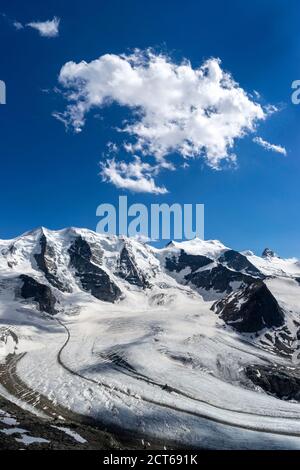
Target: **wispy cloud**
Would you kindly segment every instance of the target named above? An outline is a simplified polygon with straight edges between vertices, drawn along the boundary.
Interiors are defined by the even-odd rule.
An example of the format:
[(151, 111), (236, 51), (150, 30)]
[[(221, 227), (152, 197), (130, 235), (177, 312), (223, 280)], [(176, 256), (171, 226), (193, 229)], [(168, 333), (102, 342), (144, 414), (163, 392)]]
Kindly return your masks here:
[(59, 35), (59, 31), (60, 19), (56, 17), (55, 16), (52, 20), (40, 21), (33, 21), (26, 24), (27, 27), (30, 27), (37, 30), (41, 36), (51, 38), (56, 37)]
[(12, 19), (4, 13), (0, 13), (0, 15), (9, 25), (14, 27), (15, 29), (20, 30), (24, 28), (23, 24), (20, 22), (16, 20)]
[(261, 146), (266, 149), (266, 150), (271, 151), (287, 156), (287, 150), (283, 147), (282, 146), (273, 144), (266, 141), (260, 137), (255, 137), (253, 140), (255, 143)]
[(14, 22), (13, 20), (13, 26), (16, 28), (14, 29), (20, 30), (24, 28), (24, 27), (21, 22), (15, 20)]
[(51, 20), (41, 21), (32, 21), (28, 23), (24, 24), (17, 20), (12, 19), (5, 14), (6, 13), (1, 13), (0, 15), (5, 19), (8, 24), (12, 26), (17, 30), (22, 30), (26, 27), (32, 28), (38, 31), (41, 36), (50, 38), (53, 37), (58, 37), (59, 33), (60, 18), (55, 17)]
[(168, 192), (166, 188), (157, 186), (153, 178), (154, 174), (158, 173), (159, 169), (158, 166), (153, 166), (147, 163), (142, 162), (139, 157), (135, 157), (134, 161), (129, 163), (122, 161), (117, 161), (113, 158), (108, 160), (104, 163), (101, 164), (101, 175), (104, 181), (107, 181), (115, 185), (116, 187), (135, 192), (140, 192), (158, 194), (164, 194)]
[[(156, 166), (168, 166), (167, 158), (174, 153), (180, 154), (184, 159), (202, 157), (211, 168), (219, 169), (223, 162), (233, 162), (237, 158), (232, 151), (236, 140), (255, 130), (258, 122), (266, 119), (269, 112), (235, 82), (231, 75), (222, 69), (220, 59), (211, 58), (195, 69), (187, 59), (178, 64), (165, 55), (157, 54), (150, 50), (143, 51), (137, 50), (129, 55), (106, 54), (90, 62), (67, 62), (60, 71), (59, 82), (67, 91), (65, 95), (69, 103), (64, 112), (53, 114), (79, 133), (84, 126), (87, 115), (91, 109), (101, 108), (115, 102), (128, 108), (132, 113), (131, 122), (127, 121), (119, 131), (124, 133), (123, 151), (141, 158), (152, 156), (156, 159)], [(149, 188), (152, 184), (148, 178), (144, 186)], [(113, 169), (115, 174), (118, 165), (114, 160)], [(114, 178), (115, 185), (119, 179)], [(126, 172), (122, 170), (123, 178)]]

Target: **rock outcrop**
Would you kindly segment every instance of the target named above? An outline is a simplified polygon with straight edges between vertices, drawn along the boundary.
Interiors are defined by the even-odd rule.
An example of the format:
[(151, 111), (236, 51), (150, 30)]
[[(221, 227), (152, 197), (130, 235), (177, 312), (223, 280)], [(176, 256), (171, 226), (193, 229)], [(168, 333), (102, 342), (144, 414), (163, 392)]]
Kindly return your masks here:
[(242, 271), (247, 274), (261, 278), (264, 277), (257, 267), (254, 266), (247, 258), (247, 257), (237, 251), (233, 250), (228, 250), (221, 255), (218, 260), (220, 263), (224, 264), (229, 268), (238, 271)]
[(56, 288), (64, 292), (71, 292), (70, 287), (59, 279), (56, 261), (56, 254), (54, 249), (48, 242), (46, 237), (44, 233), (42, 233), (40, 238), (40, 242), (41, 252), (37, 254), (33, 254), (38, 267), (44, 273), (46, 278), (51, 285)]
[(294, 368), (288, 368), (280, 366), (274, 367), (275, 366), (251, 365), (245, 368), (245, 374), (254, 384), (262, 388), (264, 391), (281, 399), (288, 400), (295, 400), (300, 401), (300, 376), (298, 371)]
[(245, 287), (218, 301), (213, 305), (212, 309), (223, 319), (225, 323), (241, 333), (256, 333), (261, 331), (266, 328), (282, 327), (284, 323), (284, 313), (277, 301), (263, 281), (256, 281)]
[(116, 274), (118, 276), (125, 280), (131, 284), (144, 289), (150, 285), (146, 277), (143, 273), (138, 267), (134, 257), (125, 243), (120, 253), (120, 257)]
[(109, 302), (114, 302), (121, 298), (122, 293), (120, 289), (105, 271), (92, 261), (93, 255), (89, 243), (80, 236), (74, 240), (74, 241), (69, 249), (71, 267), (75, 269), (75, 275), (79, 280), (83, 290), (89, 292), (98, 299)]
[(19, 275), (22, 282), (21, 291), (21, 296), (25, 299), (31, 299), (38, 304), (39, 310), (50, 314), (54, 316), (57, 312), (55, 306), (57, 301), (52, 292), (50, 287), (46, 285), (40, 283), (33, 278), (27, 275)]

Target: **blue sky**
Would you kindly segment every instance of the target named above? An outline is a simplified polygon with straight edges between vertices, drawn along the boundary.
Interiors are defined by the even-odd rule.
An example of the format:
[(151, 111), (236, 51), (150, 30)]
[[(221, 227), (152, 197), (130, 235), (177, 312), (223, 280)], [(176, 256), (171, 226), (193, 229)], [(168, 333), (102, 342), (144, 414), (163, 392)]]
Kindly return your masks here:
[[(0, 78), (7, 84), (7, 104), (0, 107), (1, 203), (0, 238), (10, 238), (39, 225), (57, 229), (72, 225), (96, 229), (96, 207), (103, 202), (117, 203), (120, 194), (128, 194), (129, 202), (205, 203), (205, 238), (221, 239), (224, 243), (237, 249), (252, 249), (258, 253), (267, 245), (283, 256), (300, 256), (299, 230), (300, 194), (299, 173), (300, 107), (291, 104), (291, 82), (300, 78), (299, 2), (291, 0), (213, 1), (158, 1), (144, 2), (124, 0), (73, 2), (69, 1), (27, 2), (1, 0), (1, 12), (7, 16), (0, 18)], [(61, 67), (67, 62), (91, 61), (108, 53), (118, 55), (136, 48), (143, 50), (150, 47), (169, 55), (175, 65), (187, 58), (194, 70), (211, 57), (222, 59), (222, 69), (229, 71), (245, 92), (259, 91), (261, 105), (274, 104), (279, 110), (260, 123), (256, 132), (236, 141), (234, 149), (238, 166), (217, 171), (206, 165), (203, 158), (188, 159), (189, 167), (183, 170), (181, 155), (168, 155), (168, 159), (174, 162), (177, 171), (159, 171), (155, 184), (169, 188), (167, 194), (129, 193), (99, 178), (99, 164), (108, 142), (121, 140), (115, 129), (129, 113), (128, 109), (114, 104), (90, 112), (81, 133), (66, 132), (63, 124), (52, 116), (53, 111), (64, 112), (67, 104), (62, 95), (55, 92)], [(16, 20), (24, 25), (30, 22), (50, 20), (55, 16), (61, 19), (58, 37), (42, 37), (36, 29), (28, 27), (18, 30), (11, 23)], [(267, 150), (252, 142), (255, 136), (285, 148), (288, 156)]]

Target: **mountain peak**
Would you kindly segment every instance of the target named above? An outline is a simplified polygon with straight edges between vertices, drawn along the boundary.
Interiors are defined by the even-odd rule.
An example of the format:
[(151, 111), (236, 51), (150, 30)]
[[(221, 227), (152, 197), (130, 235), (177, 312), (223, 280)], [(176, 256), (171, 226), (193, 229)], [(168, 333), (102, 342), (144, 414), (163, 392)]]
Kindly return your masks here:
[(272, 250), (268, 248), (265, 248), (262, 254), (262, 257), (265, 258), (271, 258), (278, 257), (276, 253)]

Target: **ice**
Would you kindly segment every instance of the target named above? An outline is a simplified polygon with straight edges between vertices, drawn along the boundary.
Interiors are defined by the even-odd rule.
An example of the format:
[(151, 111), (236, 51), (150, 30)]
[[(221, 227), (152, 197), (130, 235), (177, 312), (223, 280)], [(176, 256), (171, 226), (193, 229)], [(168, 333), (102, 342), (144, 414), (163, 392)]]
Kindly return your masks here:
[[(165, 258), (183, 249), (189, 254), (207, 256), (213, 261), (206, 269), (217, 265), (217, 259), (228, 248), (219, 241), (194, 240), (180, 243), (174, 242), (166, 248), (159, 250), (130, 239), (100, 235), (88, 230), (72, 228), (58, 231), (38, 229), (14, 240), (0, 242), (0, 269), (2, 288), (0, 284), (0, 326), (13, 332), (19, 340), (7, 343), (0, 341), (1, 363), (6, 362), (8, 353), (25, 353), (16, 363), (16, 374), (28, 387), (37, 391), (50, 402), (100, 421), (105, 424), (189, 445), (200, 445), (206, 448), (300, 448), (300, 404), (276, 399), (251, 385), (244, 373), (244, 368), (250, 364), (299, 365), (299, 360), (295, 353), (292, 361), (261, 347), (254, 337), (239, 334), (227, 327), (211, 309), (212, 301), (205, 300), (190, 286), (185, 285), (184, 278), (189, 268), (171, 277), (164, 268)], [(28, 273), (48, 285), (43, 274), (37, 269), (33, 254), (38, 253), (41, 230), (54, 248), (58, 266), (58, 276), (66, 279), (72, 289), (72, 293), (64, 293), (54, 290), (59, 302), (60, 313), (53, 318), (38, 311), (33, 302), (23, 302), (15, 295), (17, 286), (14, 279), (18, 274)], [(102, 250), (101, 266), (121, 288), (125, 299), (115, 303), (102, 302), (81, 289), (79, 282), (69, 268), (68, 247), (78, 234)], [(298, 260), (264, 259), (247, 252), (248, 259), (264, 273), (276, 278), (268, 278), (265, 282), (286, 313), (286, 322), (293, 334), (297, 333), (296, 321), (300, 318), (299, 283), (295, 278), (300, 271)], [(128, 243), (139, 267), (150, 281), (150, 288), (140, 289), (117, 277), (118, 259), (124, 241)], [(26, 396), (16, 399), (0, 385), (0, 394), (27, 408)], [(81, 444), (86, 440), (68, 427), (55, 426)], [(29, 436), (22, 429), (23, 437), (18, 441), (28, 445), (33, 442), (50, 442)], [(0, 419), (5, 425), (16, 426), (14, 418), (0, 413)], [(31, 404), (31, 409), (41, 414), (39, 407)], [(231, 288), (238, 289), (239, 283), (232, 283)], [(242, 305), (244, 299), (240, 297), (238, 306)], [(5, 431), (13, 433), (14, 426)]]
[(87, 442), (84, 438), (81, 437), (78, 433), (73, 430), (70, 429), (66, 427), (56, 426), (51, 426), (54, 428), (62, 431), (66, 434), (71, 437), (77, 442), (83, 444)]
[(19, 424), (17, 420), (14, 418), (10, 417), (6, 417), (4, 418), (0, 418), (0, 422), (2, 422), (4, 424), (11, 426), (15, 426)]
[(1, 429), (0, 432), (4, 434), (9, 436), (11, 435), (18, 434), (22, 434), (27, 432), (28, 431), (22, 428), (14, 427), (13, 428)]
[(37, 437), (34, 437), (23, 433), (21, 438), (16, 438), (15, 440), (20, 443), (26, 445), (30, 445), (36, 443), (49, 443), (50, 441), (46, 439)]

